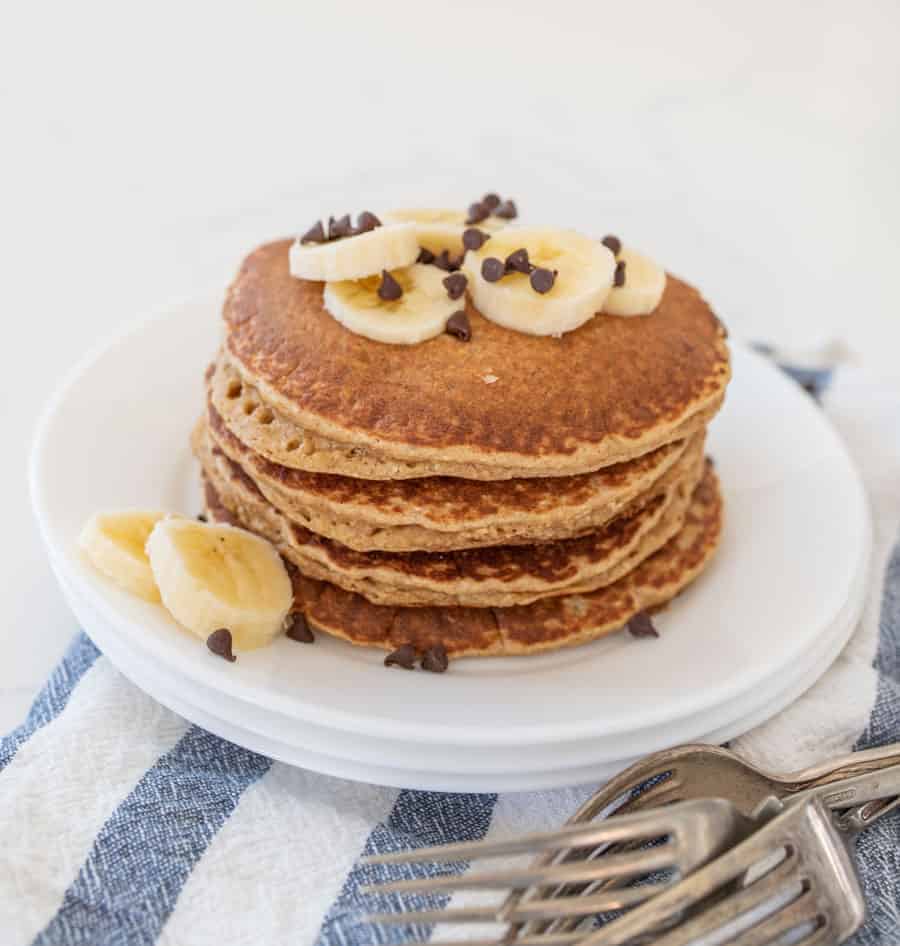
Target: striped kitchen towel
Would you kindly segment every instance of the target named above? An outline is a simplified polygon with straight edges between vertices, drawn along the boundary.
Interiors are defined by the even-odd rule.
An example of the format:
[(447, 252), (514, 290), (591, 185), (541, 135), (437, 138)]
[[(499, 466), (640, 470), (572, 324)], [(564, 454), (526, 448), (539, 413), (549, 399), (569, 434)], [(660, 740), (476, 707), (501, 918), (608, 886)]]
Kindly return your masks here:
[[(410, 875), (416, 868), (373, 868), (360, 864), (362, 854), (491, 836), (497, 838), (560, 824), (592, 790), (592, 786), (550, 792), (470, 795), (398, 790), (358, 784), (294, 769), (238, 747), (185, 722), (134, 688), (81, 633), (34, 703), (26, 722), (0, 742), (0, 946), (151, 946), (362, 946), (442, 937), (441, 925), (380, 931), (361, 921), (362, 907), (443, 907), (450, 896), (398, 896), (381, 903), (363, 902), (359, 888), (374, 879)], [(819, 400), (845, 438), (866, 480), (875, 518), (875, 564), (867, 610), (851, 642), (824, 678), (784, 713), (733, 743), (749, 759), (789, 770), (841, 751), (900, 739), (900, 392), (876, 387), (851, 369), (798, 371), (797, 378)], [(858, 839), (858, 855), (871, 917), (855, 944), (900, 945), (900, 816), (883, 819)], [(453, 894), (456, 906), (472, 895)]]

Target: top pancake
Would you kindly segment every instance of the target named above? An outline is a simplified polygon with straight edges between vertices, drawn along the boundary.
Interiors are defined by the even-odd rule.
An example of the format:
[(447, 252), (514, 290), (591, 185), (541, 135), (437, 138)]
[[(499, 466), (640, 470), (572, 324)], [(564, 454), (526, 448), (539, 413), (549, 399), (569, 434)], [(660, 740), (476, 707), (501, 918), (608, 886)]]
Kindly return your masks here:
[(685, 435), (699, 416), (708, 417), (720, 403), (730, 375), (724, 328), (696, 290), (670, 275), (661, 304), (650, 317), (624, 318), (601, 315), (560, 338), (527, 336), (489, 322), (467, 303), (473, 338), (467, 344), (445, 335), (414, 346), (380, 344), (346, 330), (323, 309), (322, 284), (295, 279), (288, 273), (288, 239), (260, 247), (245, 260), (228, 293), (224, 308), (227, 359), (246, 381), (256, 387), (265, 403), (303, 430), (337, 443), (353, 445), (358, 454), (422, 465), (422, 476), (442, 473), (477, 479), (564, 475), (586, 472), (635, 457)]

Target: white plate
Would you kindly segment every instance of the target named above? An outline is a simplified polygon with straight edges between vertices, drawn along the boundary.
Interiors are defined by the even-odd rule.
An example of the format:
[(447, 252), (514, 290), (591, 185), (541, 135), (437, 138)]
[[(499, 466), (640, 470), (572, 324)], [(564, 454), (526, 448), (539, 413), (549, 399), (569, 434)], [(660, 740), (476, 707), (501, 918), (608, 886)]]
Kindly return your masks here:
[(199, 496), (186, 438), (203, 404), (202, 372), (218, 341), (218, 303), (182, 302), (133, 330), (80, 365), (52, 401), (39, 428), (32, 461), (32, 492), (39, 524), (59, 575), (145, 659), (222, 696), (223, 706), (233, 697), (276, 715), (357, 736), (455, 747), (532, 747), (627, 736), (703, 716), (747, 695), (791, 666), (834, 626), (869, 555), (869, 522), (863, 489), (842, 444), (812, 401), (764, 359), (736, 346), (735, 377), (723, 412), (713, 426), (709, 445), (725, 487), (727, 520), (722, 549), (708, 573), (656, 619), (663, 634), (659, 641), (634, 640), (622, 633), (583, 647), (542, 656), (458, 661), (445, 676), (384, 670), (381, 654), (321, 636), (313, 648), (282, 639), (267, 650), (241, 655), (237, 665), (211, 659), (197, 640), (178, 628), (162, 609), (133, 598), (95, 573), (79, 556), (74, 541), (84, 521), (97, 509), (120, 506), (156, 506), (194, 512)]

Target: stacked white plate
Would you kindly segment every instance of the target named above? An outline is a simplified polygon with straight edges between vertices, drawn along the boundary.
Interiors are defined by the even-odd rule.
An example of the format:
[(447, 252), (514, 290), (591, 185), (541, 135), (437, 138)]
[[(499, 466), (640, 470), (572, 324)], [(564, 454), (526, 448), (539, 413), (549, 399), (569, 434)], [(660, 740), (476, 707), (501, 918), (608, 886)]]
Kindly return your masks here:
[(32, 493), (37, 516), (58, 581), (82, 626), (125, 676), (175, 712), (225, 738), (283, 761), (330, 774), (402, 787), (465, 791), (519, 790), (575, 784), (608, 776), (644, 753), (687, 741), (724, 742), (781, 710), (823, 674), (849, 637), (863, 607), (871, 528), (864, 490), (843, 446), (813, 401), (758, 354), (734, 345), (734, 379), (708, 442), (726, 493), (726, 524), (723, 545), (709, 571), (656, 618), (660, 639), (634, 639), (623, 632), (586, 646), (533, 657), (459, 660), (443, 675), (383, 668), (383, 654), (319, 635), (314, 647), (282, 639), (269, 649), (240, 655), (234, 665), (216, 658), (158, 607), (133, 598), (93, 571), (77, 551), (76, 538), (85, 520), (98, 509), (134, 506), (195, 513), (200, 507), (196, 472), (187, 439), (203, 405), (203, 368), (218, 344), (218, 303), (205, 300), (175, 305), (107, 346), (79, 366), (50, 403), (37, 435), (32, 462)]

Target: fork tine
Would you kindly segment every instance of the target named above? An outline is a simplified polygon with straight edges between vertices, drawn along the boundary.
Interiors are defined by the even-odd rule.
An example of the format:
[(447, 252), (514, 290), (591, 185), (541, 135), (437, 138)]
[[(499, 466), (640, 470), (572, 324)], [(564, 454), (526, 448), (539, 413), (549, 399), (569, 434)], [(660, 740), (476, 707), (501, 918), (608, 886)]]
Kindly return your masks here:
[[(501, 936), (495, 939), (467, 939), (463, 941), (465, 946), (576, 946), (585, 935), (582, 931), (562, 934), (546, 934), (540, 935), (524, 934), (511, 940)], [(426, 943), (410, 943), (406, 946), (463, 946), (459, 940), (430, 940)]]
[(651, 810), (596, 823), (571, 825), (552, 832), (540, 832), (502, 841), (490, 841), (464, 842), (368, 856), (361, 859), (361, 863), (369, 865), (423, 862), (444, 863), (541, 851), (598, 846), (602, 844), (640, 839), (648, 840), (666, 835), (668, 831), (668, 821), (664, 813)]
[(824, 917), (819, 915), (815, 897), (810, 890), (806, 889), (787, 905), (761, 922), (742, 933), (729, 944), (729, 946), (763, 946), (780, 940), (784, 935), (805, 923), (813, 922), (814, 925), (810, 933), (817, 931), (824, 923)]
[[(671, 882), (661, 882), (607, 891), (587, 896), (523, 901), (506, 920), (514, 922), (541, 919), (552, 919), (565, 916), (585, 916), (633, 907), (671, 887)], [(474, 906), (442, 910), (429, 910), (371, 914), (366, 917), (368, 922), (391, 925), (403, 925), (421, 923), (482, 923), (499, 922), (498, 912), (499, 906)]]
[(616, 814), (630, 813), (652, 807), (656, 807), (680, 800), (678, 794), (682, 787), (682, 783), (677, 776), (673, 775), (639, 794), (634, 795), (617, 810)]
[(473, 874), (443, 875), (373, 884), (362, 887), (360, 892), (368, 894), (466, 889), (525, 889), (534, 885), (542, 886), (614, 879), (630, 879), (673, 866), (673, 854), (668, 844), (657, 847), (603, 857), (598, 859), (543, 867), (538, 866)]

